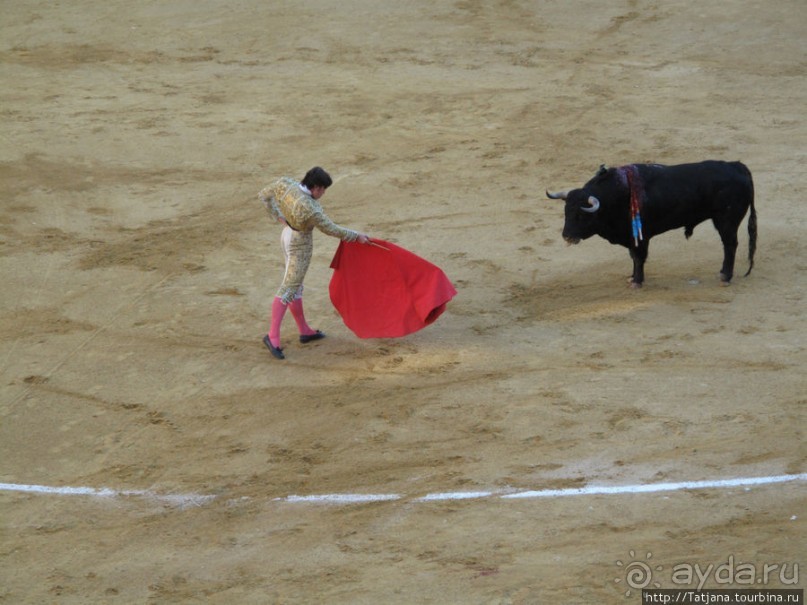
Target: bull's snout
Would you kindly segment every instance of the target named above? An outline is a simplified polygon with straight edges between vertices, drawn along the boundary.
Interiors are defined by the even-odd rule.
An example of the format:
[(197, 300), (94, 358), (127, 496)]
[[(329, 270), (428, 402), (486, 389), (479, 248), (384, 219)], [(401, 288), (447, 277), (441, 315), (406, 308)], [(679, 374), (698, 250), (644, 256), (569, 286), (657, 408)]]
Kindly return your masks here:
[(581, 242), (581, 238), (570, 237), (565, 235), (563, 236), (564, 242), (565, 240), (568, 245), (575, 245), (580, 243)]

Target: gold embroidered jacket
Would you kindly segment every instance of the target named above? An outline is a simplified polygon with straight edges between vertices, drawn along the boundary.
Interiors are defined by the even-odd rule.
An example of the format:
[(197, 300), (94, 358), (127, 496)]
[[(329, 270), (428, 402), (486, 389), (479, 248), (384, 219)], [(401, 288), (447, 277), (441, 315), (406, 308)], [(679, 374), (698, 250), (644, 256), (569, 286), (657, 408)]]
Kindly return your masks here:
[(355, 241), (359, 236), (358, 232), (340, 226), (333, 222), (324, 212), (320, 204), (312, 197), (302, 189), (299, 182), (289, 177), (282, 177), (274, 181), (259, 192), (258, 197), (272, 218), (276, 220), (282, 217), (292, 229), (302, 232), (310, 232), (315, 228), (331, 236), (350, 242)]

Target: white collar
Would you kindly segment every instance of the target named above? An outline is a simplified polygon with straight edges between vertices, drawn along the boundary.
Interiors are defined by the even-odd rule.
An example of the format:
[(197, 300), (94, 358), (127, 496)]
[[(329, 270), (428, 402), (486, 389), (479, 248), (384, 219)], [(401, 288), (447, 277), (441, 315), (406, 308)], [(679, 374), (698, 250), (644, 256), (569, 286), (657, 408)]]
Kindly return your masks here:
[(299, 184), (300, 189), (305, 193), (310, 196), (311, 195), (311, 191), (304, 185), (303, 184)]

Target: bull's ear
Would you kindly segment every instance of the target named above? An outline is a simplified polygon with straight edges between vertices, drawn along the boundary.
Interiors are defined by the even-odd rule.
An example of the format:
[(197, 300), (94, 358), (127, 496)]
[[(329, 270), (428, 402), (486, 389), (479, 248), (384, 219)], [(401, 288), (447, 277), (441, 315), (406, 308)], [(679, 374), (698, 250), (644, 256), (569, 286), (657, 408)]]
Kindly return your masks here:
[(605, 164), (601, 164), (597, 173), (596, 176), (600, 176), (606, 173), (608, 169), (606, 165)]

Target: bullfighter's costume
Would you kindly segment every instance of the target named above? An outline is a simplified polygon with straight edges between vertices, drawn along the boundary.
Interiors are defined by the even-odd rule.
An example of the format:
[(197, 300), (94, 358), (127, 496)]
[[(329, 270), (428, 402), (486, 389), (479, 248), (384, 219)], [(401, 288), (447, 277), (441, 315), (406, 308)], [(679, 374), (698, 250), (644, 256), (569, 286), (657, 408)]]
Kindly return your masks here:
[(310, 190), (300, 182), (288, 177), (282, 177), (274, 181), (259, 192), (258, 197), (273, 220), (283, 219), (286, 223), (281, 236), (281, 243), (285, 258), (285, 274), (272, 306), (272, 329), (263, 341), (276, 357), (283, 358), (282, 351), (279, 346), (279, 325), (288, 306), (299, 325), (301, 342), (307, 342), (325, 336), (321, 332), (312, 330), (305, 321), (302, 309), (303, 282), (310, 263), (313, 251), (313, 228), (347, 242), (357, 241), (359, 233), (335, 224), (324, 212), (318, 201), (312, 197)]
[(348, 242), (355, 241), (359, 236), (358, 232), (337, 225), (325, 214), (319, 202), (311, 197), (310, 192), (304, 185), (289, 177), (281, 177), (260, 191), (259, 198), (271, 217), (275, 220), (284, 219), (288, 225), (281, 237), (282, 246), (286, 260), (286, 269), (283, 281), (276, 295), (286, 304), (302, 296), (303, 281), (309, 266), (313, 251), (313, 229), (316, 228), (329, 235)]

